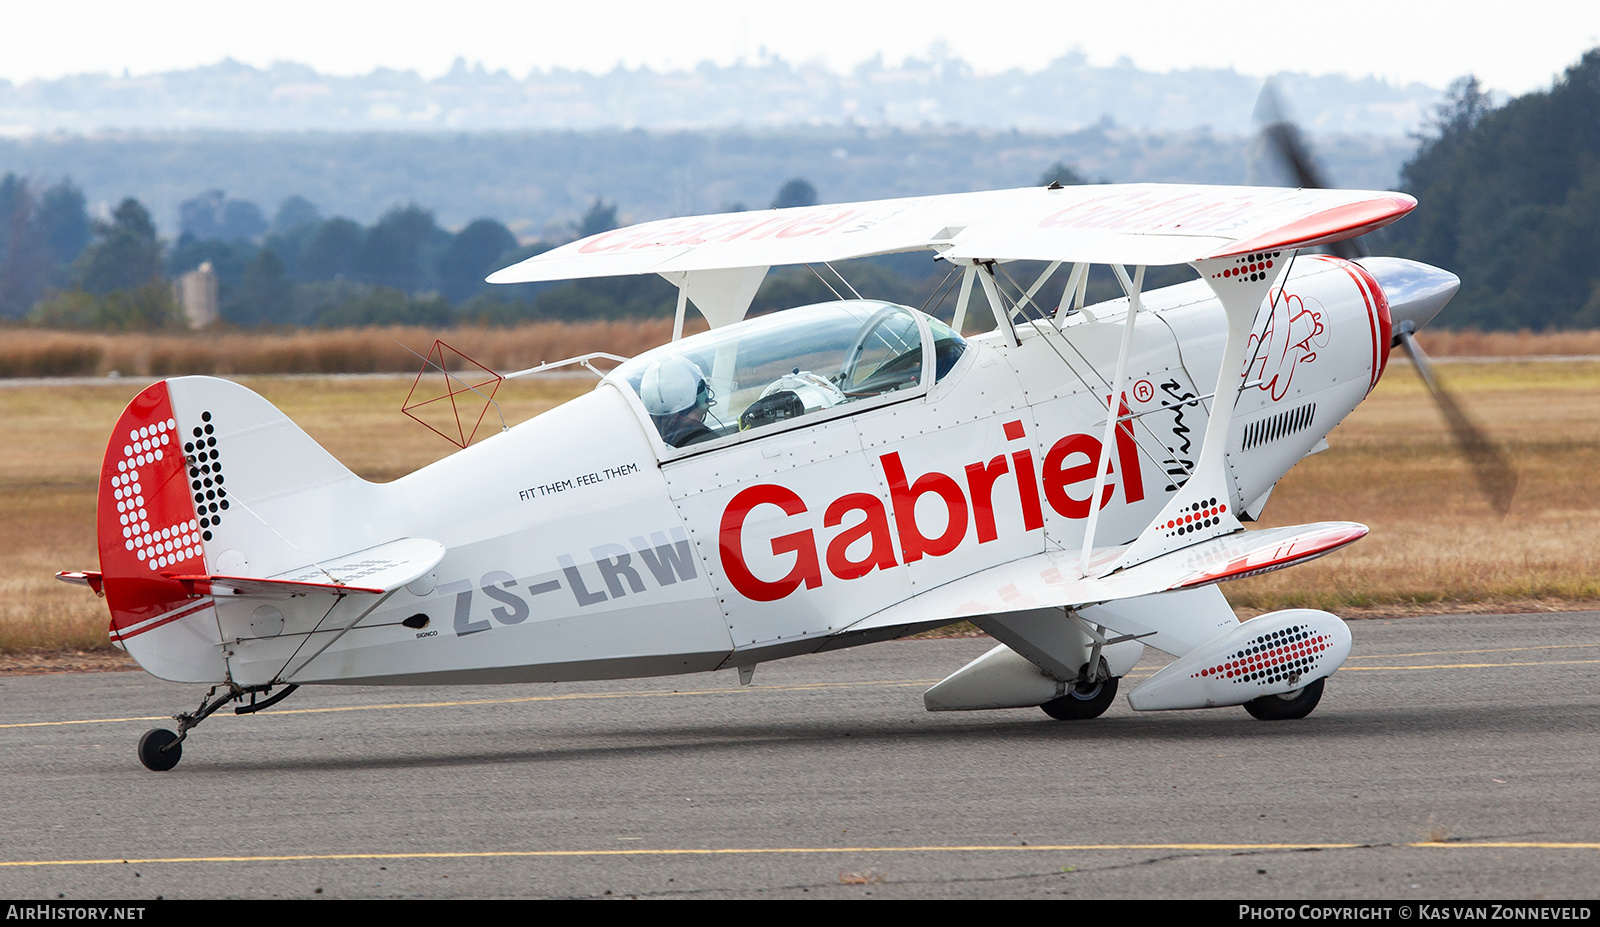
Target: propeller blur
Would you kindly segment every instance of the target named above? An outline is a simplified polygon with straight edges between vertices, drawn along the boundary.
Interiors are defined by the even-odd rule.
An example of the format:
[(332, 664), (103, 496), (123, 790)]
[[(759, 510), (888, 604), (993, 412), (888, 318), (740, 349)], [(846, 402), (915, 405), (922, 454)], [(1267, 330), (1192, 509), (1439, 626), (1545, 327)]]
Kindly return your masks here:
[[(1445, 419), (1458, 448), (1467, 461), (1487, 502), (1502, 518), (1508, 513), (1518, 482), (1518, 474), (1508, 452), (1468, 415), (1459, 402), (1442, 386), (1431, 361), (1413, 335), (1431, 319), (1455, 293), (1454, 287), (1430, 300), (1415, 292), (1407, 302), (1411, 309), (1406, 316), (1394, 315), (1394, 344), (1403, 347)], [(1302, 188), (1323, 189), (1331, 186), (1317, 165), (1297, 126), (1286, 116), (1271, 80), (1263, 86), (1255, 111), (1262, 124), (1263, 139), (1285, 169)], [(1327, 245), (1329, 252), (1347, 260), (1358, 260), (1368, 255), (1360, 240), (1351, 238)], [(1396, 293), (1409, 282), (1401, 274), (1395, 278)]]

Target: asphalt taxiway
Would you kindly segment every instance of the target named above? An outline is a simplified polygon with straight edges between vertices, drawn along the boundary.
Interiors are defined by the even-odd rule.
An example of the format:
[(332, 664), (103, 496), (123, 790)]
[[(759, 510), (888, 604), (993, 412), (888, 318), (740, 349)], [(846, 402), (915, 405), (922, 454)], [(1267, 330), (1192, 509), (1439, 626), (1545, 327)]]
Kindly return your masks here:
[(1100, 720), (1056, 723), (1037, 710), (927, 714), (922, 690), (993, 644), (973, 639), (895, 642), (759, 666), (749, 688), (732, 673), (635, 681), (489, 688), (304, 688), (277, 708), (251, 717), (219, 713), (192, 733), (176, 770), (151, 774), (134, 756), (140, 734), (199, 702), (200, 688), (162, 683), (138, 671), (0, 677), (0, 895), (16, 898), (353, 897), (1189, 897), (1389, 899), (1594, 897), (1600, 844), (1600, 612), (1353, 620), (1353, 657), (1329, 682), (1320, 708), (1303, 722), (1258, 722), (1239, 709), (1135, 714), (1121, 698)]

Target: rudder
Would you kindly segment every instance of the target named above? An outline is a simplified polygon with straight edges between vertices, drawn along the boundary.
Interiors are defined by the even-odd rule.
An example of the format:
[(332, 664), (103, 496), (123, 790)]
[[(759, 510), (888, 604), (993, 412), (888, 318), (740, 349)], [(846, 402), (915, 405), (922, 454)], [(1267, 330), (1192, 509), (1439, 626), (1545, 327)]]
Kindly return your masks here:
[(174, 681), (215, 683), (228, 679), (224, 640), (213, 597), (195, 592), (173, 577), (212, 574), (268, 576), (407, 535), (411, 519), (380, 500), (383, 487), (359, 479), (260, 395), (228, 381), (203, 376), (159, 381), (141, 392), (120, 416), (104, 457), (98, 495), (98, 534), (103, 588), (111, 614), (110, 636), (154, 675)]

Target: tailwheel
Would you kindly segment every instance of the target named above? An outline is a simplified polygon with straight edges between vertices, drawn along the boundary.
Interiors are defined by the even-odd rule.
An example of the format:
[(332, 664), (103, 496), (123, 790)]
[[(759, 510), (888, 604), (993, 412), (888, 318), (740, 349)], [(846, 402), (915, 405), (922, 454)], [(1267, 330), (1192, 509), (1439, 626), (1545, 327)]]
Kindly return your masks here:
[(1045, 713), (1056, 720), (1088, 720), (1100, 716), (1110, 707), (1118, 691), (1118, 678), (1109, 678), (1086, 685), (1079, 684), (1073, 687), (1065, 694), (1040, 706)]
[(1261, 720), (1296, 720), (1308, 716), (1317, 706), (1323, 693), (1326, 677), (1322, 677), (1300, 688), (1287, 693), (1265, 696), (1246, 702), (1243, 706), (1250, 715)]
[(181, 738), (169, 729), (151, 729), (141, 737), (138, 746), (139, 758), (144, 766), (153, 771), (168, 771), (175, 767), (181, 758), (182, 752)]
[(258, 700), (258, 696), (268, 695), (274, 684), (266, 684), (241, 687), (230, 683), (222, 694), (218, 694), (222, 686), (213, 686), (196, 711), (173, 716), (179, 723), (177, 733), (164, 729), (153, 729), (145, 733), (138, 743), (138, 757), (144, 766), (153, 771), (168, 771), (176, 766), (182, 756), (182, 744), (190, 730), (223, 706), (235, 701), (242, 701), (247, 694), (250, 699), (249, 704), (241, 704), (234, 709), (236, 714), (250, 714), (271, 707), (296, 691), (298, 685), (287, 685), (275, 695)]

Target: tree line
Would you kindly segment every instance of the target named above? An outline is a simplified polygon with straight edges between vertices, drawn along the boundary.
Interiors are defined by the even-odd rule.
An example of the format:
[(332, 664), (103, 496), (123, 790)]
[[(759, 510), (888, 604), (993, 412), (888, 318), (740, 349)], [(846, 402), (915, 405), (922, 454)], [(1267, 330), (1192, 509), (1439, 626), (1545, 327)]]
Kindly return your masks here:
[(1393, 251), (1458, 273), (1464, 284), (1439, 324), (1486, 329), (1549, 329), (1600, 328), (1600, 48), (1587, 53), (1546, 91), (1531, 93), (1496, 106), (1474, 77), (1453, 84), (1414, 156), (1402, 169), (1403, 189), (1419, 199), (1419, 209), (1386, 231)]
[[(300, 195), (283, 199), (270, 219), (258, 205), (213, 189), (182, 203), (177, 241), (163, 241), (147, 209), (135, 198), (124, 199), (105, 222), (89, 219), (83, 194), (68, 179), (38, 192), (30, 182), (8, 173), (0, 182), (0, 317), (55, 328), (123, 331), (184, 327), (187, 323), (171, 281), (206, 264), (217, 275), (220, 318), (231, 327), (510, 324), (537, 318), (568, 321), (659, 316), (673, 312), (677, 290), (656, 275), (581, 280), (570, 283), (491, 286), (483, 281), (489, 273), (567, 241), (619, 227), (618, 204), (597, 198), (565, 234), (523, 243), (498, 220), (480, 217), (454, 232), (440, 228), (431, 211), (414, 203), (389, 209), (368, 227), (346, 217), (323, 217), (317, 206)], [(875, 295), (912, 303), (932, 291), (926, 262), (884, 259), (854, 269), (851, 277)], [(756, 311), (834, 298), (828, 285), (803, 268), (773, 273), (755, 302)], [(808, 181), (795, 177), (779, 187), (772, 208), (816, 204), (819, 194)]]
[[(491, 271), (575, 237), (616, 227), (618, 205), (597, 199), (566, 234), (523, 243), (496, 219), (480, 218), (453, 232), (440, 227), (431, 211), (415, 204), (393, 207), (368, 227), (344, 217), (323, 218), (317, 206), (299, 195), (283, 200), (270, 218), (256, 204), (213, 190), (181, 203), (179, 237), (170, 243), (160, 239), (148, 212), (136, 199), (126, 199), (104, 220), (90, 220), (83, 193), (67, 179), (47, 187), (9, 173), (0, 179), (0, 317), (61, 326), (144, 329), (176, 322), (169, 280), (208, 261), (219, 275), (222, 317), (234, 325), (351, 325), (398, 322), (437, 325), (468, 321), (506, 323), (531, 318), (576, 319), (670, 313), (676, 293), (657, 277), (598, 279), (560, 285), (490, 288), (481, 281)], [(1414, 214), (1378, 234), (1375, 249), (1415, 258), (1461, 274), (1464, 288), (1438, 325), (1487, 329), (1600, 328), (1600, 53), (1600, 48), (1586, 54), (1548, 89), (1497, 104), (1472, 77), (1455, 83), (1402, 170), (1402, 187), (1422, 203)], [(908, 259), (870, 261), (859, 271), (877, 295), (917, 305), (934, 271)], [(826, 287), (802, 269), (772, 273), (755, 307), (830, 297)], [(817, 201), (811, 184), (796, 179), (783, 187), (773, 206)], [(1058, 163), (1039, 181), (1083, 179)]]
[[(665, 282), (633, 281), (613, 287), (489, 287), (483, 280), (492, 271), (557, 245), (561, 241), (522, 242), (498, 220), (482, 217), (453, 232), (439, 227), (432, 212), (415, 204), (393, 207), (368, 227), (345, 217), (323, 217), (315, 204), (298, 195), (282, 200), (270, 221), (258, 205), (213, 189), (182, 203), (178, 239), (164, 242), (144, 204), (126, 197), (104, 222), (90, 219), (83, 193), (68, 178), (45, 189), (10, 172), (0, 179), (0, 317), (53, 327), (140, 330), (183, 326), (186, 320), (170, 282), (208, 263), (217, 277), (220, 317), (235, 326), (353, 326), (375, 324), (447, 325), (463, 321), (512, 322), (527, 318), (567, 319), (657, 314), (670, 309), (674, 298)], [(617, 226), (617, 205), (597, 199), (571, 230), (573, 237), (608, 230)]]
[(83, 193), (67, 179), (46, 189), (40, 189), (8, 172), (0, 181), (0, 317), (15, 318), (28, 314), (47, 289), (68, 286), (70, 275), (68, 269), (90, 240), (91, 228)]

